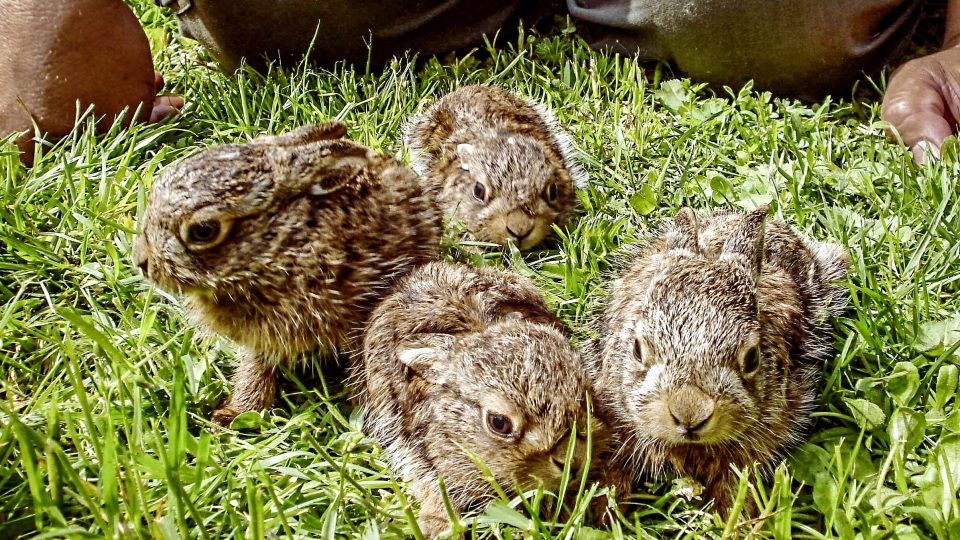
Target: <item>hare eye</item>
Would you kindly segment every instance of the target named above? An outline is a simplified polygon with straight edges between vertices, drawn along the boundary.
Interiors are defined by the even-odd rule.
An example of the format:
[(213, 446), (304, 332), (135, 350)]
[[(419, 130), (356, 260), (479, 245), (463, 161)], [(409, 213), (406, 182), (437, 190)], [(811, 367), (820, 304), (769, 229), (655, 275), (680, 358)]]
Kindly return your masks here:
[(641, 342), (639, 338), (634, 339), (634, 346), (633, 353), (635, 358), (641, 362), (645, 361), (644, 360), (643, 347)]
[(512, 421), (506, 415), (490, 412), (488, 412), (486, 416), (486, 423), (489, 430), (493, 433), (500, 436), (507, 437), (511, 436), (513, 432), (513, 428)]
[(761, 360), (759, 346), (755, 346), (750, 349), (743, 357), (741, 369), (743, 374), (747, 376), (753, 375), (760, 367)]
[(547, 188), (545, 192), (546, 196), (547, 202), (552, 204), (556, 201), (558, 194), (558, 189), (556, 183), (551, 183)]
[(198, 244), (205, 244), (214, 241), (220, 233), (220, 224), (215, 221), (206, 221), (193, 224), (188, 228), (188, 239), (191, 243)]
[(223, 241), (229, 231), (232, 221), (228, 219), (226, 220), (210, 219), (189, 223), (185, 223), (181, 229), (180, 234), (182, 240), (188, 249), (197, 250), (208, 249)]
[(473, 191), (474, 197), (482, 202), (486, 200), (486, 188), (481, 182), (477, 182), (474, 186)]

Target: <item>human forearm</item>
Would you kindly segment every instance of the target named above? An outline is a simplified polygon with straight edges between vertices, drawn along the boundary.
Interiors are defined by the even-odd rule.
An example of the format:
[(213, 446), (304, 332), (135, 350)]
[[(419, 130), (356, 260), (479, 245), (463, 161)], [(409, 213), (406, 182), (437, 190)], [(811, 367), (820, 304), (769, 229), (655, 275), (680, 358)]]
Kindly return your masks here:
[(943, 47), (945, 49), (960, 46), (960, 0), (951, 0), (948, 2)]

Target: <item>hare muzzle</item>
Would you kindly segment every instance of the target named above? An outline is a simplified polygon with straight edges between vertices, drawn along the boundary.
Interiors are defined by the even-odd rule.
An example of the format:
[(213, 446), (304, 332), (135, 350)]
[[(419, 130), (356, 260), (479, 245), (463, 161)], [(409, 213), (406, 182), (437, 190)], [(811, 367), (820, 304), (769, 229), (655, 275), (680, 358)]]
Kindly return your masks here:
[(709, 430), (711, 421), (715, 417), (716, 401), (697, 387), (690, 385), (684, 385), (670, 396), (667, 401), (668, 410), (680, 436), (691, 441), (694, 441), (706, 435)]
[[(571, 475), (575, 475), (582, 467), (586, 459), (586, 441), (577, 438), (569, 463), (569, 467)], [(556, 446), (551, 457), (551, 461), (561, 475), (566, 464), (567, 453), (569, 448), (570, 440), (569, 436), (562, 439)]]
[(521, 211), (515, 211), (506, 217), (505, 227), (507, 232), (518, 245), (522, 243), (534, 230), (535, 224), (532, 218)]
[(138, 266), (145, 277), (150, 277), (150, 267), (149, 263), (150, 247), (145, 235), (142, 233), (136, 237), (132, 253), (134, 265)]

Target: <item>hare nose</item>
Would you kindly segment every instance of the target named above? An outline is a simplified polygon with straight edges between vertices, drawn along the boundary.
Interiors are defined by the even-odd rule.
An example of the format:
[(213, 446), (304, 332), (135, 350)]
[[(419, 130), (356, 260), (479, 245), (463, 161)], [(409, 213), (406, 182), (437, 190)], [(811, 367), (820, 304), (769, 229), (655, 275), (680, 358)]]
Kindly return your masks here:
[(135, 242), (132, 255), (133, 255), (134, 262), (140, 269), (143, 275), (149, 277), (149, 259), (148, 254), (149, 250), (148, 245), (143, 235), (137, 237)]
[(518, 243), (530, 235), (534, 228), (535, 223), (532, 218), (521, 211), (515, 211), (507, 217), (506, 225), (506, 229), (509, 234), (514, 237)]
[[(581, 465), (580, 461), (575, 455), (569, 465), (569, 472), (571, 476), (573, 476), (580, 472)], [(558, 471), (562, 472), (564, 469), (566, 464), (564, 459), (555, 456), (551, 458), (552, 464), (556, 467)]]
[(716, 408), (715, 400), (696, 387), (689, 385), (685, 385), (672, 395), (668, 403), (669, 412), (673, 420), (683, 433), (684, 436), (690, 436), (703, 429), (713, 416)]
[(507, 226), (507, 230), (509, 234), (515, 238), (518, 242), (529, 236), (533, 229), (533, 225), (531, 223), (529, 226), (523, 227), (518, 227), (515, 229), (510, 225)]
[(569, 463), (567, 460), (567, 455), (570, 450), (571, 440), (571, 434), (567, 434), (558, 440), (551, 451), (550, 460), (557, 470), (561, 472), (568, 466), (571, 475), (576, 475), (581, 469), (584, 464), (586, 457), (586, 441), (577, 436), (573, 442), (573, 450), (570, 454)]

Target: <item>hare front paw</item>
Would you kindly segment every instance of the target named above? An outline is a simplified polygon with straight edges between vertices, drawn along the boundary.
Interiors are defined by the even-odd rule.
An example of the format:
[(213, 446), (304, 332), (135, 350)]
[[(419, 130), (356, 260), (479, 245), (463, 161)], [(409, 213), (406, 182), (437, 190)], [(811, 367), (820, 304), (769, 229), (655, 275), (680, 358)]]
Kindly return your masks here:
[(228, 398), (216, 409), (211, 413), (211, 420), (220, 425), (225, 427), (229, 426), (233, 419), (243, 412), (246, 412), (233, 407), (230, 403), (230, 399)]

